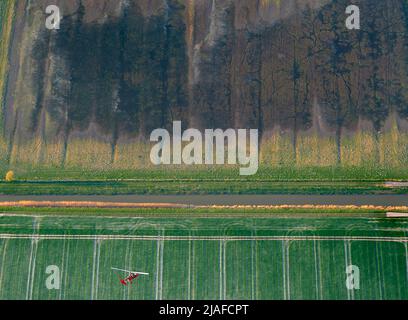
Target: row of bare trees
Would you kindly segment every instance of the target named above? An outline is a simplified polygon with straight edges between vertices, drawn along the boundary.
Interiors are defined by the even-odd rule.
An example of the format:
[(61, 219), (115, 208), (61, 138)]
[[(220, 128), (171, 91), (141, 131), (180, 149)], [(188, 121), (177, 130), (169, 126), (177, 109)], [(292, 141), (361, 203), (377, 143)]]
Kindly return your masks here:
[[(296, 7), (291, 18), (272, 25), (255, 26), (248, 21), (247, 27), (236, 31), (231, 23), (227, 32), (212, 55), (223, 58), (224, 62), (232, 61), (231, 65), (227, 64), (228, 72), (223, 71), (221, 76), (217, 73), (208, 72), (198, 85), (200, 98), (209, 97), (195, 108), (199, 108), (205, 119), (218, 118), (218, 125), (227, 127), (232, 123), (237, 127), (257, 127), (263, 132), (277, 128), (291, 131), (294, 159), (296, 159), (299, 132), (313, 127), (313, 113), (317, 112), (322, 115), (327, 128), (335, 136), (338, 164), (342, 161), (341, 147), (344, 130), (355, 130), (362, 118), (372, 123), (373, 134), (378, 140), (388, 116), (395, 111), (401, 118), (407, 118), (408, 101), (407, 88), (407, 3), (401, 0), (381, 1), (367, 0), (355, 2), (361, 9), (361, 30), (350, 30), (346, 28), (345, 21), (347, 17), (345, 10), (350, 3), (345, 0), (334, 0), (318, 10)], [(223, 108), (224, 117), (220, 118), (220, 113), (214, 106), (225, 105), (225, 100), (218, 99), (221, 89), (224, 97), (231, 93), (230, 105)], [(202, 68), (207, 71), (212, 65), (207, 61)], [(212, 85), (217, 82), (218, 90), (215, 95)]]
[[(66, 149), (71, 130), (84, 130), (95, 122), (103, 133), (111, 137), (113, 160), (119, 138), (124, 135), (146, 137), (153, 129), (161, 127), (170, 129), (173, 120), (182, 120), (184, 125), (196, 125), (205, 128), (258, 128), (262, 134), (278, 127), (292, 133), (293, 152), (296, 159), (299, 133), (312, 127), (315, 112), (322, 116), (328, 129), (336, 138), (338, 163), (342, 161), (341, 147), (344, 130), (356, 129), (360, 119), (370, 120), (377, 140), (387, 119), (393, 111), (402, 118), (408, 118), (408, 3), (404, 0), (383, 1), (367, 0), (355, 1), (361, 11), (361, 30), (348, 30), (345, 25), (345, 9), (350, 3), (345, 0), (333, 0), (319, 9), (297, 7), (291, 17), (271, 25), (267, 22), (253, 23), (248, 20), (246, 27), (237, 28), (234, 20), (237, 15), (233, 2), (217, 14), (222, 30), (213, 43), (191, 39), (197, 55), (193, 66), (189, 62), (187, 50), (185, 8), (181, 1), (167, 0), (167, 6), (160, 14), (147, 17), (143, 15), (135, 2), (130, 2), (119, 18), (112, 18), (103, 24), (88, 24), (84, 22), (85, 8), (81, 5), (76, 13), (63, 19), (60, 31), (51, 34), (44, 32), (33, 48), (32, 57), (35, 65), (33, 77), (37, 98), (32, 114), (32, 131), (41, 131), (43, 112), (48, 112), (57, 124)], [(52, 69), (52, 93), (46, 97), (42, 80), (49, 69), (47, 58), (51, 55), (65, 62), (63, 67)], [(189, 68), (195, 68), (195, 83), (188, 83)]]

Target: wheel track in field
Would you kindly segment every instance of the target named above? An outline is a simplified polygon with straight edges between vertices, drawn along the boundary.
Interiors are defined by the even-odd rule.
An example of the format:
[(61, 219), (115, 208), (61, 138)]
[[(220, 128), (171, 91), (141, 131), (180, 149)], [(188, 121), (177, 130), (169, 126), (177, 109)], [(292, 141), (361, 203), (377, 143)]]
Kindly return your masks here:
[(406, 272), (407, 282), (408, 280), (408, 245), (407, 243), (403, 244), (405, 245), (405, 249), (406, 265)]
[[(4, 262), (5, 260), (7, 248), (9, 243), (9, 239), (5, 239), (2, 250), (1, 260), (0, 275), (0, 288), (2, 287), (3, 283), (4, 268), (5, 264)], [(408, 277), (408, 274), (407, 275)]]
[(41, 240), (124, 240), (157, 241), (227, 241), (250, 241), (254, 240), (259, 241), (328, 241), (363, 241), (386, 242), (395, 242), (408, 243), (408, 237), (382, 237), (336, 236), (253, 236), (191, 236), (154, 236), (120, 235), (48, 235), (16, 234), (0, 234), (0, 239), (18, 239)]

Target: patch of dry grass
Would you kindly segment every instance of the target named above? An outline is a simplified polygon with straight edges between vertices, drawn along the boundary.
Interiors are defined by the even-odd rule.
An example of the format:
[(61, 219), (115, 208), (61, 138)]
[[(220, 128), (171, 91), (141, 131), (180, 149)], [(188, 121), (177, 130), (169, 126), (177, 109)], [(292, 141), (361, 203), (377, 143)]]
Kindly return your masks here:
[(174, 209), (183, 208), (217, 210), (249, 210), (286, 210), (290, 211), (297, 210), (316, 210), (316, 212), (347, 211), (351, 212), (361, 210), (365, 211), (404, 212), (408, 212), (408, 206), (384, 206), (364, 205), (360, 206), (354, 205), (272, 205), (213, 205), (197, 206), (185, 204), (159, 203), (129, 203), (107, 202), (83, 201), (9, 201), (5, 202), (0, 202), (0, 207), (25, 208), (97, 208), (103, 209), (116, 208), (129, 209), (172, 208)]
[(187, 208), (191, 206), (179, 204), (161, 203), (128, 203), (106, 202), (79, 201), (9, 201), (7, 202), (0, 202), (0, 207), (31, 208), (130, 208), (128, 209), (137, 208)]
[(368, 210), (377, 211), (400, 212), (408, 212), (408, 206), (384, 206), (364, 205), (360, 206), (352, 205), (244, 205), (224, 206), (216, 205), (214, 206), (197, 206), (194, 208), (200, 208), (223, 209), (243, 209), (247, 210), (262, 209), (278, 210), (279, 209), (286, 210), (307, 209), (305, 210), (330, 211), (337, 210), (346, 211), (351, 210), (349, 211)]

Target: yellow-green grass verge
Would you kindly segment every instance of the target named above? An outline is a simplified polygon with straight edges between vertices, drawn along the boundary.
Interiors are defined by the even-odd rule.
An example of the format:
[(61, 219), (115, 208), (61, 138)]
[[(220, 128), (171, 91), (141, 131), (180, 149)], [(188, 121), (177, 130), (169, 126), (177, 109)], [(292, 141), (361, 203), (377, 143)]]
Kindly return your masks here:
[(287, 215), (291, 216), (296, 215), (328, 216), (337, 215), (341, 216), (356, 215), (385, 217), (387, 213), (404, 213), (408, 212), (408, 207), (404, 206), (377, 206), (369, 205), (361, 206), (349, 205), (345, 206), (323, 205), (277, 205), (273, 206), (269, 205), (246, 206), (242, 205), (238, 206), (202, 206), (148, 203), (111, 203), (89, 202), (60, 202), (38, 201), (18, 201), (14, 202), (0, 202), (0, 215), (5, 214), (42, 215), (72, 215), (87, 216), (91, 215), (102, 216), (113, 216), (117, 217), (124, 216), (128, 217), (144, 215), (153, 216), (175, 216), (179, 217), (184, 216), (193, 218), (202, 215), (220, 215), (233, 216), (238, 215), (245, 217), (276, 215)]

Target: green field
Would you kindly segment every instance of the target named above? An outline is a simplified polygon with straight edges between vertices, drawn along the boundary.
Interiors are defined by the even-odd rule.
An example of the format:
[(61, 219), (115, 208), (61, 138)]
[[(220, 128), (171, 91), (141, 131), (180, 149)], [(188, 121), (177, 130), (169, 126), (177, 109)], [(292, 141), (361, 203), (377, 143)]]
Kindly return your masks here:
[(370, 166), (326, 166), (322, 167), (314, 166), (283, 166), (277, 167), (262, 165), (255, 175), (243, 177), (239, 175), (239, 166), (192, 166), (182, 167), (172, 166), (151, 167), (128, 169), (117, 169), (110, 167), (102, 169), (95, 168), (67, 167), (63, 168), (59, 167), (46, 167), (11, 165), (4, 165), (0, 167), (0, 173), (4, 176), (8, 170), (14, 170), (17, 179), (24, 180), (50, 180), (54, 181), (65, 180), (85, 181), (94, 180), (142, 179), (157, 180), (197, 180), (201, 181), (212, 180), (242, 180), (257, 181), (261, 180), (286, 182), (291, 181), (371, 181), (398, 180), (408, 180), (408, 172), (405, 166), (400, 168), (381, 166), (376, 165)]
[(113, 195), (146, 194), (158, 195), (165, 194), (271, 194), (320, 194), (324, 195), (333, 194), (404, 194), (408, 193), (408, 188), (387, 188), (382, 183), (374, 182), (307, 182), (252, 181), (238, 180), (233, 181), (217, 180), (210, 180), (206, 181), (194, 180), (189, 181), (181, 180), (176, 181), (150, 180), (133, 181), (129, 180), (103, 181), (17, 181), (12, 183), (0, 182), (0, 194), (9, 195)]
[[(111, 210), (112, 215), (98, 216), (78, 209), (70, 214), (58, 215), (57, 209), (48, 209), (41, 215), (41, 209), (35, 209), (35, 215), (13, 212), (2, 208), (0, 219), (0, 299), (232, 299), (408, 299), (408, 271), (407, 266), (408, 219), (387, 219), (378, 215), (362, 214), (325, 216), (316, 214), (254, 214), (249, 218), (226, 214), (167, 215), (163, 213), (155, 216), (134, 212), (134, 217), (125, 217)], [(150, 276), (140, 277), (133, 286), (123, 287), (112, 267), (148, 272)], [(59, 266), (61, 273), (61, 290), (47, 290), (45, 282), (48, 275), (44, 272), (49, 265)], [(352, 264), (360, 268), (360, 290), (346, 290), (346, 266)]]
[[(15, 195), (105, 195), (132, 194), (375, 194), (394, 193), (403, 194), (408, 193), (408, 188), (404, 187), (391, 189), (384, 186), (384, 182), (391, 181), (408, 180), (408, 170), (373, 168), (372, 170), (355, 167), (331, 167), (319, 168), (315, 167), (303, 168), (289, 167), (283, 168), (261, 167), (256, 176), (240, 177), (238, 168), (214, 168), (188, 169), (182, 170), (174, 168), (135, 170), (98, 170), (74, 169), (38, 169), (26, 167), (13, 168), (16, 180), (12, 183), (0, 182), (0, 194)], [(0, 173), (4, 177), (8, 170), (4, 169)]]

